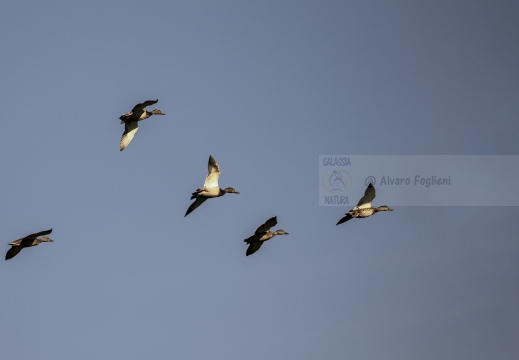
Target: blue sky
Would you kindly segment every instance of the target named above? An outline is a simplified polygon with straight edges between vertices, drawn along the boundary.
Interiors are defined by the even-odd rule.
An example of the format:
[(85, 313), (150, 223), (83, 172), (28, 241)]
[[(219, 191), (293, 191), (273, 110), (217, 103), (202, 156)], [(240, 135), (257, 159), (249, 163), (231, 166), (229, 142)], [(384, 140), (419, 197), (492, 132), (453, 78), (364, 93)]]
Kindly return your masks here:
[[(0, 331), (5, 359), (402, 359), (516, 359), (519, 354), (518, 275), (517, 207), (395, 207), (395, 211), (335, 226), (348, 208), (318, 206), (318, 155), (338, 154), (381, 155), (518, 155), (519, 75), (519, 6), (513, 1), (262, 1), (147, 1), (70, 2), (6, 1), (0, 13), (1, 81), (4, 126), (0, 135), (0, 160), (3, 168), (1, 217), (3, 252), (9, 249), (7, 243), (30, 233), (52, 228), (54, 242), (23, 250), (17, 257), (1, 264), (2, 303)], [(191, 192), (203, 185), (210, 153), (221, 167), (220, 185), (241, 191), (205, 203), (184, 219)], [(141, 101), (159, 98), (156, 107), (168, 115), (146, 119), (131, 144), (121, 153), (118, 148), (123, 127), (117, 118)], [(291, 234), (272, 239), (255, 254), (246, 258), (244, 239), (271, 216), (278, 216), (278, 226)], [(384, 204), (384, 190), (377, 189), (376, 205)], [(495, 187), (511, 184), (507, 178)]]

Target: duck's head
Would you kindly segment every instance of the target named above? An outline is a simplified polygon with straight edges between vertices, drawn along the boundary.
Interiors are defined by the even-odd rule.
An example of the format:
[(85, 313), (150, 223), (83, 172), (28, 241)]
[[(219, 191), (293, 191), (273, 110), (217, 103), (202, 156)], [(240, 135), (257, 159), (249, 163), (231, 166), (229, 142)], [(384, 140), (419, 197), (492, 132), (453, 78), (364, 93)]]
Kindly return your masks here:
[(53, 240), (46, 236), (39, 238), (40, 242), (53, 242)]
[(229, 187), (222, 190), (226, 193), (232, 193), (239, 194), (239, 192), (234, 189), (230, 187)]
[(151, 114), (158, 115), (166, 115), (166, 114), (162, 112), (162, 111), (158, 109), (155, 109), (151, 111)]
[(394, 209), (389, 207), (390, 206), (384, 205), (383, 205), (377, 208), (379, 209), (377, 210), (382, 211), (394, 211)]
[(275, 234), (278, 235), (288, 235), (289, 233), (281, 229), (279, 229), (275, 231)]

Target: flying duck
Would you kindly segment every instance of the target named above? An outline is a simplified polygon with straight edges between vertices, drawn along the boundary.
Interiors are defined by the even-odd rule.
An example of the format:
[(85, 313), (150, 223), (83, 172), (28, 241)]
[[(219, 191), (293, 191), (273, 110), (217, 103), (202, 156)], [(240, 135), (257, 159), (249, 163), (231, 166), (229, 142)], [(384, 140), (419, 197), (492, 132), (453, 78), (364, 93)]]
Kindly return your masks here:
[(336, 225), (341, 224), (353, 218), (365, 218), (371, 216), (380, 211), (393, 211), (394, 209), (384, 205), (377, 208), (372, 207), (371, 203), (376, 196), (376, 192), (374, 186), (370, 183), (367, 188), (363, 197), (359, 201), (357, 205), (352, 209), (346, 213), (344, 217), (340, 219)]
[(246, 256), (251, 255), (260, 249), (264, 241), (266, 241), (272, 238), (277, 235), (285, 235), (289, 233), (281, 229), (271, 232), (269, 229), (277, 224), (277, 218), (276, 216), (269, 219), (257, 229), (254, 235), (244, 240), (249, 246), (246, 252)]
[(53, 240), (46, 236), (39, 238), (38, 237), (43, 235), (47, 235), (51, 233), (52, 229), (44, 231), (32, 234), (9, 243), (12, 247), (7, 251), (5, 259), (6, 260), (10, 259), (17, 255), (23, 248), (28, 247), (35, 246), (43, 242), (53, 242)]
[(224, 195), (227, 193), (232, 193), (239, 194), (239, 192), (234, 189), (229, 187), (224, 189), (220, 188), (218, 184), (218, 180), (220, 175), (220, 170), (219, 166), (215, 160), (211, 155), (208, 162), (208, 173), (203, 187), (198, 189), (192, 193), (191, 200), (196, 199), (189, 207), (185, 215), (186, 216), (193, 211), (209, 198), (219, 197)]
[(121, 124), (125, 123), (125, 130), (121, 138), (120, 145), (120, 151), (124, 150), (125, 146), (126, 148), (132, 140), (135, 134), (138, 130), (138, 121), (146, 119), (153, 115), (166, 115), (157, 109), (151, 111), (147, 111), (146, 107), (154, 104), (158, 102), (158, 98), (157, 100), (149, 100), (139, 104), (135, 105), (132, 111), (120, 116)]

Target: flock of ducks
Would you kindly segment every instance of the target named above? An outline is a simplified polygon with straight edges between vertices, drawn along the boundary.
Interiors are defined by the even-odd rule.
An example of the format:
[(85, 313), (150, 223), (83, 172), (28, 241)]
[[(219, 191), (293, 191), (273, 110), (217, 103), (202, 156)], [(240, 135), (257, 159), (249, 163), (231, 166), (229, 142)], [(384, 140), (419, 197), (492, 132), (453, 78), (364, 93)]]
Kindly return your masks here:
[[(191, 213), (208, 199), (213, 198), (220, 197), (228, 193), (240, 194), (235, 189), (230, 187), (223, 189), (219, 186), (218, 182), (220, 175), (220, 167), (214, 158), (210, 155), (208, 163), (208, 172), (203, 187), (198, 189), (192, 193), (191, 200), (195, 200), (189, 207), (186, 212), (185, 217)], [(125, 124), (125, 130), (120, 141), (120, 151), (124, 150), (130, 143), (138, 130), (138, 122), (148, 118), (153, 115), (166, 115), (162, 111), (155, 109), (147, 112), (146, 107), (157, 104), (158, 100), (149, 100), (138, 104), (129, 112), (120, 116), (121, 124)], [(372, 207), (372, 202), (376, 195), (375, 187), (370, 183), (367, 188), (364, 195), (355, 207), (347, 212), (344, 217), (340, 219), (336, 225), (341, 224), (353, 218), (365, 218), (373, 215), (381, 211), (394, 211), (388, 206), (384, 205), (377, 208)], [(281, 229), (271, 231), (270, 229), (277, 225), (277, 217), (274, 216), (258, 227), (253, 235), (243, 241), (249, 245), (246, 251), (246, 256), (251, 255), (258, 251), (265, 241), (272, 239), (275, 235), (288, 235), (289, 233)], [(52, 232), (52, 229), (31, 234), (9, 243), (11, 247), (6, 254), (5, 261), (14, 257), (24, 248), (38, 245), (43, 242), (53, 242), (53, 240), (46, 236)]]

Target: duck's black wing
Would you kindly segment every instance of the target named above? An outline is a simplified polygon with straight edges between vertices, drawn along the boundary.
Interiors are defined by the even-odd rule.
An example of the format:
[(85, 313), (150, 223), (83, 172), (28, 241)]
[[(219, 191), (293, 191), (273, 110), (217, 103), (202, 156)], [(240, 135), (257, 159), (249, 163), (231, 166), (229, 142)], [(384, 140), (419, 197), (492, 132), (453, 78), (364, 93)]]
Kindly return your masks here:
[(50, 230), (46, 230), (32, 234), (29, 235), (24, 238), (25, 239), (33, 239), (33, 240), (40, 236), (47, 235), (51, 233), (52, 233), (52, 229), (48, 229)]
[(208, 199), (205, 197), (197, 197), (195, 201), (191, 204), (186, 212), (185, 217), (193, 211), (198, 207), (204, 202)]
[(340, 219), (336, 225), (336, 226), (345, 222), (353, 218), (351, 215), (352, 214), (347, 213), (344, 217)]
[(253, 241), (255, 242), (250, 242), (246, 252), (246, 256), (252, 255), (254, 253), (259, 250), (263, 243), (262, 241)]
[(133, 107), (132, 112), (139, 111), (143, 111), (146, 107), (157, 103), (158, 101), (158, 99), (154, 100), (148, 100), (138, 104)]
[(364, 204), (371, 203), (374, 198), (375, 198), (376, 194), (376, 192), (374, 186), (370, 183), (367, 188), (364, 195), (359, 201), (357, 205), (358, 206), (360, 206)]
[(8, 260), (14, 257), (21, 251), (23, 247), (21, 246), (12, 246), (7, 252), (5, 258), (5, 260)]
[(271, 228), (277, 224), (277, 217), (275, 216), (266, 221), (266, 222), (256, 229), (255, 235), (266, 233)]

